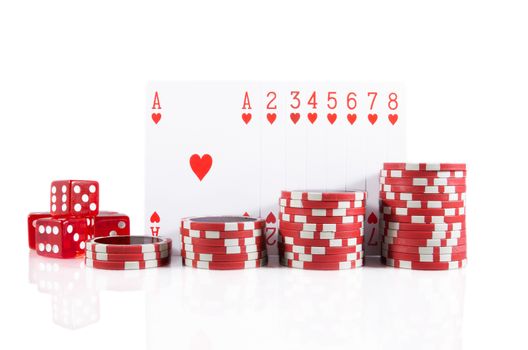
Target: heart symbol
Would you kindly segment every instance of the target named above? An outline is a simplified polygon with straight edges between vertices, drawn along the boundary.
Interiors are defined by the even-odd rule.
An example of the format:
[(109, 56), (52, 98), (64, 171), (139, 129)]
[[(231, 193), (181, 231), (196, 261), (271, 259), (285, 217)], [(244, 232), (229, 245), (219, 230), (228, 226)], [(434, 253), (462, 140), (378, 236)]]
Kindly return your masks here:
[(200, 181), (204, 178), (209, 171), (212, 165), (213, 160), (211, 156), (209, 154), (205, 154), (201, 157), (197, 154), (193, 154), (190, 158), (190, 164), (191, 168)]
[(158, 223), (160, 222), (160, 218), (157, 212), (155, 211), (154, 211), (150, 218), (150, 222), (153, 223)]
[(155, 124), (158, 124), (161, 119), (161, 113), (152, 113), (152, 119)]
[(328, 113), (327, 116), (329, 122), (333, 125), (337, 118), (337, 114), (335, 113)]
[(367, 221), (370, 224), (376, 224), (378, 222), (378, 218), (377, 217), (374, 213), (375, 212), (371, 212), (371, 213), (368, 218)]
[(242, 215), (245, 217), (249, 217), (250, 216), (248, 212), (246, 212)]
[(317, 113), (308, 113), (308, 116), (307, 114), (308, 119), (312, 124), (316, 121), (317, 117)]
[(272, 124), (273, 124), (276, 119), (277, 116), (276, 113), (267, 113), (267, 119), (271, 125)]
[(242, 117), (243, 121), (247, 124), (249, 123), (252, 117), (252, 114), (250, 113), (242, 113)]
[(266, 218), (266, 223), (276, 223), (276, 218), (274, 214), (272, 213), (274, 212), (270, 212)]
[(299, 122), (300, 117), (300, 113), (290, 113), (290, 118), (294, 124), (297, 124), (298, 120)]
[(388, 117), (389, 120), (392, 124), (393, 125), (397, 122), (398, 118), (398, 114), (389, 114)]
[(376, 114), (368, 114), (368, 119), (373, 126), (376, 122), (378, 118), (378, 115)]
[(355, 113), (353, 114), (347, 114), (347, 119), (351, 125), (353, 125), (357, 119), (357, 115)]

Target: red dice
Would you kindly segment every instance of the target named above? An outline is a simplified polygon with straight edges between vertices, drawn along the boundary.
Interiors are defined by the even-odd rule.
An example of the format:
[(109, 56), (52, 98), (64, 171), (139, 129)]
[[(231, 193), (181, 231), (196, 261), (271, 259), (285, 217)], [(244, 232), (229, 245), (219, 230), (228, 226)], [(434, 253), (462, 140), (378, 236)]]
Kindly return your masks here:
[(35, 236), (36, 220), (41, 218), (50, 217), (50, 213), (48, 212), (33, 212), (35, 213), (30, 213), (28, 216), (28, 242), (29, 248), (34, 249), (35, 249)]
[(117, 236), (130, 235), (130, 221), (127, 215), (115, 212), (101, 211), (94, 219), (94, 237), (111, 236)]
[(62, 180), (60, 181), (53, 181), (51, 185), (50, 204), (50, 212), (53, 217), (67, 217), (71, 216), (82, 217), (92, 217), (97, 215), (99, 210), (99, 185), (97, 181), (77, 180)]
[(58, 258), (70, 258), (75, 256), (84, 252), (86, 238), (89, 231), (86, 218), (41, 218), (36, 220), (35, 237), (35, 241), (37, 254), (44, 256)]

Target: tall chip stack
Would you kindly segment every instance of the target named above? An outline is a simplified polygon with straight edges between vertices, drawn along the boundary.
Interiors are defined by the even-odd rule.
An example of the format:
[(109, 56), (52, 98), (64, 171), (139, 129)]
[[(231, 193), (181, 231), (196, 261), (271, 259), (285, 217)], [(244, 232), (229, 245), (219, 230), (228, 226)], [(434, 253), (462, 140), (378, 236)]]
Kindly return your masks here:
[(231, 270), (255, 268), (264, 266), (268, 263), (265, 235), (266, 222), (262, 219), (243, 216), (211, 216), (209, 217), (192, 217), (182, 219), (180, 228), (182, 248), (181, 252), (183, 265), (196, 268), (214, 270)]
[(282, 191), (280, 200), (279, 229), (279, 241), (278, 245), (281, 265), (300, 269), (321, 270), (332, 270), (351, 269), (362, 266), (364, 261), (363, 242), (363, 230), (367, 193), (363, 191), (329, 192), (321, 191)]
[(443, 163), (439, 164), (425, 163), (384, 163), (380, 178), (380, 209), (381, 213), (380, 228), (382, 235), (382, 262), (393, 267), (424, 270), (437, 270), (458, 269), (467, 264), (466, 245), (466, 218), (465, 214), (466, 164)]

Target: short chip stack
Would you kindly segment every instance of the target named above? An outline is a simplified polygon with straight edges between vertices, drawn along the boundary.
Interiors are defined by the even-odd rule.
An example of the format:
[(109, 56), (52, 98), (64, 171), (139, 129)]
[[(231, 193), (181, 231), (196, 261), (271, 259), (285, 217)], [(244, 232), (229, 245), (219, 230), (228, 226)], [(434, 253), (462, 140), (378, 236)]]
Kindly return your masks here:
[(363, 228), (365, 212), (366, 192), (362, 191), (333, 192), (315, 191), (282, 191), (280, 200), (279, 231), (279, 252), (281, 265), (302, 269), (319, 270), (331, 270), (352, 269), (363, 265)]
[(108, 236), (95, 238), (87, 242), (85, 253), (85, 262), (86, 266), (99, 269), (114, 270), (134, 270), (158, 267), (169, 265), (171, 257), (172, 240), (169, 238), (142, 236)]
[(444, 270), (461, 268), (467, 263), (466, 248), (465, 198), (466, 186), (466, 165), (447, 163), (440, 164), (422, 163), (385, 163), (380, 178), (380, 209), (381, 213), (380, 228), (382, 235), (382, 261), (387, 265), (402, 268), (426, 270)]
[(264, 267), (268, 262), (265, 235), (265, 220), (243, 216), (212, 216), (210, 217), (194, 217), (182, 219), (181, 225), (182, 261), (183, 265), (202, 269), (219, 270), (231, 270)]

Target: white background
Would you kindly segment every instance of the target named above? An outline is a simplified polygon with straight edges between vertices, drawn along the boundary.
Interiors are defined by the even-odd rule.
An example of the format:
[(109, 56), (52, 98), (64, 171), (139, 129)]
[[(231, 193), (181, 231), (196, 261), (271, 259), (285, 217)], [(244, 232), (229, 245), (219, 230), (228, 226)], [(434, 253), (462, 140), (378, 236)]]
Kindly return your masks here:
[[(525, 331), (527, 300), (525, 247), (528, 240), (524, 219), (527, 130), (528, 63), (526, 9), (521, 2), (474, 2), (446, 1), (435, 6), (420, 1), (354, 2), (268, 1), (253, 6), (248, 2), (215, 1), (186, 4), (95, 1), (76, 5), (70, 1), (1, 2), (0, 7), (0, 132), (2, 233), (0, 316), (3, 342), (22, 347), (85, 348), (119, 346), (144, 349), (164, 345), (174, 348), (275, 347), (310, 348), (326, 344), (328, 348), (461, 348), (526, 346)], [(124, 211), (131, 216), (133, 230), (140, 232), (143, 223), (144, 95), (146, 81), (179, 79), (396, 81), (406, 84), (408, 127), (408, 160), (468, 162), (468, 185), (469, 267), (463, 271), (428, 273), (372, 268), (347, 273), (314, 274), (280, 268), (225, 275), (174, 267), (151, 275), (141, 287), (147, 291), (115, 292), (99, 284), (100, 321), (72, 332), (52, 322), (50, 294), (40, 293), (28, 281), (28, 263), (40, 262), (28, 256), (25, 216), (29, 211), (46, 210), (49, 181), (58, 178), (91, 178), (100, 180), (102, 208)], [(122, 274), (108, 279), (119, 282)]]

